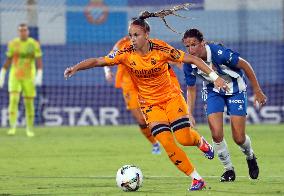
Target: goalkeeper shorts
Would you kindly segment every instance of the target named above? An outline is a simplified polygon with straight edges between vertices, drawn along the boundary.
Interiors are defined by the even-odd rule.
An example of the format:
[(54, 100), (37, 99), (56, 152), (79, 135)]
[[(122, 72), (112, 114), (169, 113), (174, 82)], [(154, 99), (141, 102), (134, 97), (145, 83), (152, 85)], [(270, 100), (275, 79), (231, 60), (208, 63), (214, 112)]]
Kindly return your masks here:
[(17, 92), (21, 93), (22, 92), (24, 97), (35, 97), (36, 95), (36, 88), (33, 80), (31, 79), (18, 80), (10, 77), (9, 80), (8, 87), (8, 91), (11, 92)]

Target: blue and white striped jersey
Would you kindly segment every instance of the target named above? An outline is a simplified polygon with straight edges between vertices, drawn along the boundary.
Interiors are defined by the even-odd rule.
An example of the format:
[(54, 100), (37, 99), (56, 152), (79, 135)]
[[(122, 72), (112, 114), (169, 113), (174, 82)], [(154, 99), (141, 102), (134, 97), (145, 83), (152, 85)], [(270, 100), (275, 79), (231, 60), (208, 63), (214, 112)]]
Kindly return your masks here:
[(235, 93), (241, 92), (246, 90), (246, 84), (244, 74), (241, 69), (237, 68), (236, 66), (239, 60), (239, 54), (221, 45), (217, 44), (209, 44), (205, 45), (207, 53), (207, 59), (206, 63), (212, 68), (212, 66), (219, 76), (226, 80), (230, 89), (229, 92), (225, 92), (216, 88), (214, 88), (214, 84), (207, 74), (198, 69), (197, 69), (196, 65), (192, 64), (184, 64), (183, 69), (185, 76), (186, 83), (189, 87), (195, 85), (196, 81), (196, 77), (201, 77), (203, 81), (203, 89), (207, 90), (208, 92), (213, 91), (222, 94), (227, 95), (231, 95)]

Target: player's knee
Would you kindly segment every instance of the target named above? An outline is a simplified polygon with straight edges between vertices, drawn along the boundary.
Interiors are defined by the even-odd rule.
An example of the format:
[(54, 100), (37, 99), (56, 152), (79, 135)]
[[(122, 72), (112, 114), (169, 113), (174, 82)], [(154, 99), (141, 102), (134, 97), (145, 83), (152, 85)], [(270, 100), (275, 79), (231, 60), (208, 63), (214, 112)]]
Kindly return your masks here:
[(18, 104), (20, 98), (19, 95), (15, 94), (11, 94), (13, 95), (10, 95), (9, 102), (10, 100), (10, 104)]
[(174, 142), (174, 139), (171, 133), (171, 129), (170, 129), (169, 125), (163, 124), (158, 124), (151, 128), (151, 132), (153, 136), (157, 139), (162, 146), (166, 149), (170, 148), (171, 144), (172, 146)]
[(216, 143), (219, 143), (223, 141), (224, 137), (224, 135), (222, 131), (211, 131), (213, 141)]
[(146, 125), (147, 127), (147, 124), (144, 118), (142, 117), (136, 117), (136, 120), (140, 127), (140, 125)]
[(217, 136), (213, 136), (212, 134), (212, 138), (215, 143), (219, 143), (223, 141), (223, 137)]
[(183, 128), (179, 130), (175, 131), (175, 137), (179, 144), (183, 145), (184, 146), (190, 146), (192, 143), (193, 138), (192, 137), (190, 133), (190, 128), (188, 127), (184, 127), (186, 128)]
[(241, 145), (244, 144), (245, 140), (245, 137), (235, 137), (233, 138), (235, 142), (237, 145)]
[(11, 113), (15, 112), (13, 111), (16, 110), (18, 106), (20, 97), (18, 97), (20, 96), (16, 94), (12, 94), (11, 96), (10, 94), (9, 101), (9, 112)]
[(182, 145), (188, 146), (191, 141), (190, 134), (190, 123), (189, 118), (181, 118), (171, 123), (171, 125), (170, 125), (173, 131), (178, 142)]
[(149, 125), (142, 123), (144, 124), (140, 123), (142, 124), (139, 123), (139, 127), (142, 129), (146, 129), (148, 126)]

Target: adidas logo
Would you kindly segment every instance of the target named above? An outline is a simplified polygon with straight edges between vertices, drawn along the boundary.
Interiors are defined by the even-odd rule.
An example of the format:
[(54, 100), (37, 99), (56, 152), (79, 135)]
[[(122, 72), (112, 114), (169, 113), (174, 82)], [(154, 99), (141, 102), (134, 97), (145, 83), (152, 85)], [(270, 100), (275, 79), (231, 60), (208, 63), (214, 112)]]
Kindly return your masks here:
[(182, 112), (184, 111), (180, 108), (179, 107), (178, 112)]

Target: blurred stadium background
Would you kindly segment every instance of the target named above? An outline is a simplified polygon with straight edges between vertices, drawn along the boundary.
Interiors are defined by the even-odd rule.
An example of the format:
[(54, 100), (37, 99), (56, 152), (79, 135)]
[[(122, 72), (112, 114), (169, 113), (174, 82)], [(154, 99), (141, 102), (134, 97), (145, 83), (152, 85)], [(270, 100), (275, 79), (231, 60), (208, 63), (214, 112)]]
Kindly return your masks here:
[[(66, 82), (63, 77), (63, 72), (65, 68), (86, 58), (105, 55), (109, 52), (116, 41), (127, 34), (128, 20), (145, 10), (153, 11), (170, 7), (177, 4), (189, 2), (194, 3), (190, 10), (180, 12), (181, 15), (187, 16), (192, 19), (181, 19), (174, 17), (168, 17), (169, 24), (178, 31), (182, 32), (189, 28), (199, 28), (208, 40), (220, 42), (238, 52), (252, 64), (263, 88), (268, 97), (268, 104), (259, 111), (252, 107), (252, 99), (249, 99), (248, 118), (249, 123), (269, 123), (278, 124), (284, 122), (284, 25), (283, 13), (284, 5), (282, 0), (151, 0), (47, 0), (0, 0), (0, 62), (2, 66), (5, 59), (5, 52), (8, 41), (17, 36), (17, 25), (22, 22), (26, 22), (31, 28), (31, 34), (40, 41), (44, 55), (44, 85), (38, 89), (38, 95), (36, 99), (36, 124), (44, 126), (63, 126), (111, 125), (134, 124), (133, 118), (125, 109), (124, 102), (120, 90), (116, 89), (105, 81), (103, 68), (94, 69), (79, 74)], [(174, 33), (165, 27), (162, 21), (156, 18), (148, 19), (151, 26), (151, 37), (163, 39), (178, 48), (185, 50), (181, 43), (181, 35)], [(0, 126), (4, 127), (8, 126), (7, 107), (8, 103), (7, 84), (7, 76), (5, 88), (0, 91)], [(198, 99), (195, 115), (198, 123), (206, 123), (202, 102)], [(19, 119), (19, 125), (25, 125), (23, 107), (21, 103)], [(185, 84), (182, 71), (175, 69), (184, 90)], [(251, 98), (251, 89), (249, 93)]]

